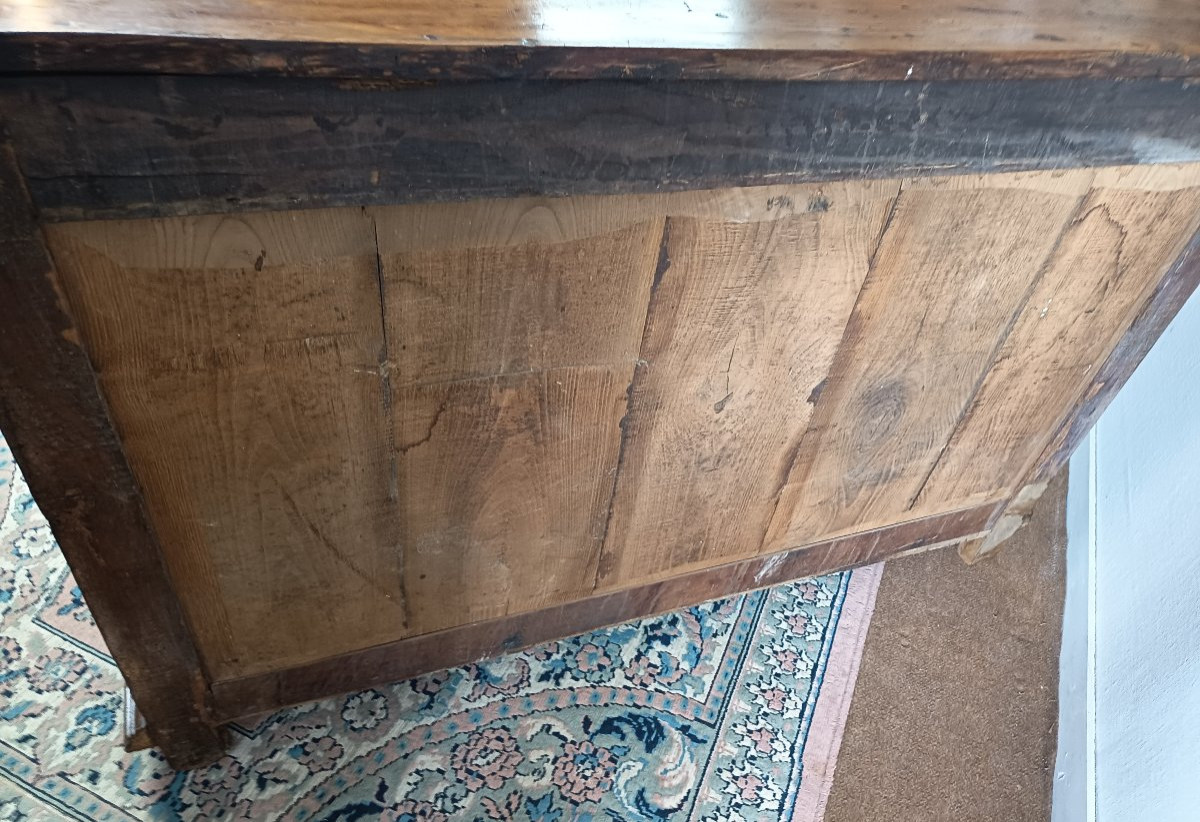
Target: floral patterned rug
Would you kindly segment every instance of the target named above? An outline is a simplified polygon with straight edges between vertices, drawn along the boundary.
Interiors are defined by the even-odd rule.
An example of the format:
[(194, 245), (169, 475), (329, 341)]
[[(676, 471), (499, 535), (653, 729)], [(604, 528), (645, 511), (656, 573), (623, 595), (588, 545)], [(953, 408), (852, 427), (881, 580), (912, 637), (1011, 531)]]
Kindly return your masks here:
[(579, 822), (821, 819), (879, 575), (877, 567), (785, 585), (595, 632), (497, 659), (279, 712), (251, 726), (235, 726), (231, 753), (210, 768), (176, 774), (156, 751), (123, 753), (123, 684), (63, 560), (5, 445), (0, 444), (0, 820), (27, 822), (46, 820), (386, 820), (390, 822)]

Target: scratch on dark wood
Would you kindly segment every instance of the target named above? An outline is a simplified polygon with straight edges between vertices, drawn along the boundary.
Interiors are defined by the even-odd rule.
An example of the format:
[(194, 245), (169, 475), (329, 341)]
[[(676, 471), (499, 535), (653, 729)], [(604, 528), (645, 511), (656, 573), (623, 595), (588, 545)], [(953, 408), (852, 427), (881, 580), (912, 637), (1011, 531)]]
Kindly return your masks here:
[[(1200, 85), (1179, 80), (1039, 79), (1021, 83), (924, 81), (919, 89), (901, 78), (889, 82), (697, 80), (664, 79), (654, 82), (597, 79), (587, 83), (503, 80), (430, 86), (348, 85), (327, 79), (270, 78), (49, 75), (0, 79), (0, 99), (36, 204), (47, 219), (59, 220), (521, 196), (656, 192), (743, 185), (1200, 160)], [(155, 120), (194, 135), (189, 139), (171, 138)], [(327, 131), (313, 124), (314, 109), (332, 125)], [(820, 210), (819, 195), (808, 206)]]
[[(627, 79), (632, 81), (752, 79), (763, 80), (795, 80), (838, 78), (850, 81), (914, 80), (1019, 80), (1056, 77), (1193, 77), (1200, 73), (1199, 61), (1185, 54), (1125, 52), (1093, 49), (969, 51), (961, 52), (910, 50), (856, 52), (848, 49), (722, 49), (515, 45), (396, 45), (376, 43), (340, 43), (88, 33), (5, 33), (0, 51), (0, 73), (62, 72), (75, 73), (192, 74), (356, 78), (402, 87), (417, 83), (508, 79), (539, 80)], [(1058, 35), (1038, 34), (1033, 39), (1058, 42)]]

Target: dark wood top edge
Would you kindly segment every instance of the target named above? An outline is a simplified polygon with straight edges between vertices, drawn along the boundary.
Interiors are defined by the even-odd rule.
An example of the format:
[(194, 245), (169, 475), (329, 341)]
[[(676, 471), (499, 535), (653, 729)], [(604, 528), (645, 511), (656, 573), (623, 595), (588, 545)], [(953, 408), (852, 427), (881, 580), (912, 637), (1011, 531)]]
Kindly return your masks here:
[(514, 80), (396, 88), (373, 80), (273, 78), (61, 75), (0, 79), (0, 106), (41, 221), (131, 218), (309, 207), (361, 206), (498, 197), (639, 193), (854, 179), (1200, 161), (1200, 84), (1188, 80), (1068, 78), (1019, 81), (868, 82), (702, 81), (627, 82), (615, 80), (529, 82)]
[(649, 616), (798, 579), (870, 564), (905, 552), (958, 540), (984, 531), (998, 504), (989, 503), (823, 541), (776, 553), (696, 571), (646, 585), (606, 593), (553, 608), (509, 616), (409, 638), (281, 670), (212, 683), (215, 721), (229, 722), (306, 701), (409, 678), (449, 664), (465, 664), (624, 621)]
[(737, 79), (811, 81), (908, 80), (912, 81), (1094, 77), (1123, 78), (1200, 78), (1200, 55), (1113, 50), (877, 51), (579, 46), (334, 43), (90, 33), (0, 33), (0, 74), (49, 73), (161, 74), (394, 78), (406, 82), (455, 82), (504, 79)]

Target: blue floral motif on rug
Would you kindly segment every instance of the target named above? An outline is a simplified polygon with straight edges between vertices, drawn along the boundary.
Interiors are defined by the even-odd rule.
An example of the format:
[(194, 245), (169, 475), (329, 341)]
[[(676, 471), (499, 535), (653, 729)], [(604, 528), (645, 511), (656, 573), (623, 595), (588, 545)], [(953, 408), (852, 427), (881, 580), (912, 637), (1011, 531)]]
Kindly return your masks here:
[(229, 754), (208, 769), (176, 774), (155, 750), (126, 755), (121, 748), (122, 684), (75, 584), (8, 451), (0, 442), (0, 820), (387, 820), (391, 822), (505, 821), (558, 822), (725, 820), (790, 820), (803, 779), (804, 749), (851, 574), (837, 574), (707, 604), (594, 632), (509, 656), (275, 713), (255, 725), (234, 726), (235, 743)]

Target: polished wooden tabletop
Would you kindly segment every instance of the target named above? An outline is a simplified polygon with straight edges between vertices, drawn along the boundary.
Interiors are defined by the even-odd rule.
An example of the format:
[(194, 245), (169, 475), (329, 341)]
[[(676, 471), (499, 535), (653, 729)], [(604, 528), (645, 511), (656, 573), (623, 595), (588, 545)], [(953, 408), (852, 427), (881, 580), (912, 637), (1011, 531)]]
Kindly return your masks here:
[(494, 0), (175, 0), (3, 0), (0, 4), (0, 33), (74, 33), (359, 44), (481, 46), (568, 46), (661, 49), (736, 49), (882, 51), (1107, 51), (1144, 54), (1200, 55), (1200, 4), (1194, 0), (871, 0)]

